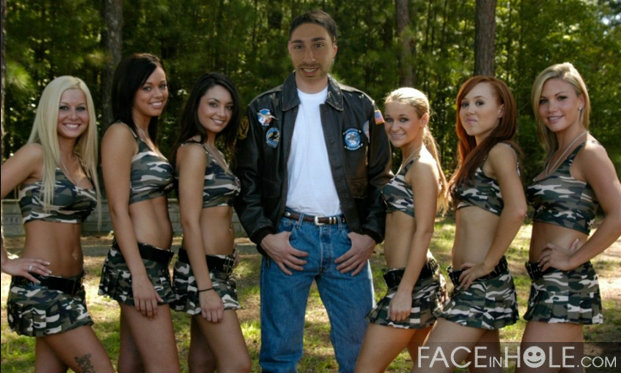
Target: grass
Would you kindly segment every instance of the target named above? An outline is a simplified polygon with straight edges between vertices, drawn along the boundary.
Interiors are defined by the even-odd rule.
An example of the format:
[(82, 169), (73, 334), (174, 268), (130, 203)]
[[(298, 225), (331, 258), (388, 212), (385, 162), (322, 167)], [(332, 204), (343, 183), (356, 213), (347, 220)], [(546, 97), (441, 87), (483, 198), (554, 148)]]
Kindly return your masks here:
[[(95, 322), (95, 330), (114, 362), (118, 355), (118, 325), (119, 309), (117, 303), (96, 294), (101, 266), (106, 252), (111, 243), (111, 236), (88, 236), (83, 238), (83, 246), (87, 254), (85, 260), (87, 299), (90, 313)], [(586, 342), (621, 342), (621, 277), (618, 272), (621, 265), (621, 244), (619, 240), (610, 248), (592, 261), (598, 273), (602, 290), (605, 324), (584, 327)], [(243, 238), (240, 242), (240, 262), (235, 271), (238, 282), (239, 297), (243, 308), (238, 314), (253, 364), (252, 371), (259, 371), (258, 358), (260, 344), (259, 299), (259, 284), (260, 256)], [(304, 345), (304, 355), (299, 365), (300, 372), (336, 372), (338, 368), (329, 338), (329, 323), (327, 315), (321, 303), (317, 290), (313, 286), (308, 304)], [(2, 274), (1, 308), (2, 312), (1, 335), (1, 365), (3, 373), (32, 371), (34, 364), (34, 339), (20, 336), (10, 330), (6, 320), (6, 300), (10, 278), (7, 274)], [(531, 225), (524, 225), (508, 251), (507, 256), (517, 289), (520, 315), (525, 312), (530, 282), (523, 265), (527, 259)], [(450, 258), (454, 227), (453, 221), (447, 220), (438, 220), (431, 249), (445, 274)], [(183, 371), (188, 371), (186, 362), (189, 345), (189, 318), (182, 314), (173, 312), (178, 349)], [(386, 288), (382, 278), (382, 269), (385, 265), (382, 250), (379, 246), (371, 259), (377, 300), (385, 294)], [(503, 342), (519, 342), (525, 325), (524, 319), (514, 325), (501, 329), (500, 335)], [(388, 368), (387, 372), (405, 372), (411, 369), (412, 363), (408, 354), (404, 352), (398, 356)], [(19, 249), (23, 244), (23, 238), (9, 238), (4, 241), (9, 252), (19, 254)], [(180, 239), (175, 237), (174, 247), (179, 247)]]

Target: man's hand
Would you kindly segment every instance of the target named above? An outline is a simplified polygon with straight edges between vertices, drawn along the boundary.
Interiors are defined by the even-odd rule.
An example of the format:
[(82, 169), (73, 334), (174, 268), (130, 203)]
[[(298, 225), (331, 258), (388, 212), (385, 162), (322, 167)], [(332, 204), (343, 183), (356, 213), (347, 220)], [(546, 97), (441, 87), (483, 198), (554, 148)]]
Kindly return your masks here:
[(348, 235), (351, 241), (351, 247), (348, 251), (334, 261), (336, 262), (338, 270), (342, 273), (352, 272), (351, 275), (354, 276), (358, 274), (363, 269), (372, 253), (376, 243), (370, 236), (352, 232), (351, 231)]
[(307, 257), (308, 253), (298, 250), (291, 246), (289, 240), (290, 232), (284, 231), (276, 234), (269, 234), (263, 238), (260, 245), (263, 249), (285, 274), (292, 275), (291, 270), (302, 271), (306, 262), (303, 258)]

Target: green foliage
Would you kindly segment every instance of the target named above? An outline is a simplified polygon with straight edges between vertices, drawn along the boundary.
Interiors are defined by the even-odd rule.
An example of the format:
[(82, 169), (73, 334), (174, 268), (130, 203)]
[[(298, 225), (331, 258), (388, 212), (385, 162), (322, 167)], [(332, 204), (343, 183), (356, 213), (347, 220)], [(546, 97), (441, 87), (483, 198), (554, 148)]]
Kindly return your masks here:
[[(160, 127), (160, 146), (166, 155), (177, 133), (177, 121), (188, 92), (200, 74), (209, 71), (222, 71), (237, 83), (243, 102), (247, 103), (257, 94), (281, 83), (292, 69), (286, 50), (290, 20), (307, 9), (321, 8), (331, 13), (339, 26), (338, 53), (332, 73), (341, 81), (366, 91), (382, 107), (383, 97), (399, 85), (399, 43), (395, 30), (395, 6), (392, 0), (365, 1), (295, 0), (160, 0), (154, 1), (134, 0), (123, 3), (123, 56), (136, 52), (152, 52), (163, 59), (170, 80), (171, 96)], [(617, 145), (621, 134), (621, 85), (617, 76), (621, 68), (621, 7), (619, 1), (555, 0), (498, 0), (496, 11), (496, 75), (508, 82), (518, 102), (520, 127), (517, 140), (525, 152), (525, 181), (541, 169), (543, 151), (538, 141), (530, 103), (530, 89), (535, 76), (551, 63), (571, 61), (583, 75), (591, 92), (592, 107), (591, 131), (607, 148), (617, 170), (621, 174), (621, 148)], [(103, 19), (101, 2), (82, 0), (22, 0), (8, 2), (6, 56), (8, 64), (6, 82), (4, 158), (27, 140), (40, 92), (48, 81), (57, 75), (70, 74), (82, 77), (90, 87), (98, 109), (102, 101), (100, 89), (105, 56), (102, 46)], [(456, 164), (455, 108), (454, 100), (461, 83), (471, 75), (474, 68), (474, 24), (475, 0), (410, 1), (410, 23), (407, 33), (413, 36), (411, 61), (414, 67), (414, 85), (429, 96), (432, 107), (431, 129), (438, 142), (444, 169), (450, 172)], [(400, 155), (396, 151), (395, 166), (399, 165)]]

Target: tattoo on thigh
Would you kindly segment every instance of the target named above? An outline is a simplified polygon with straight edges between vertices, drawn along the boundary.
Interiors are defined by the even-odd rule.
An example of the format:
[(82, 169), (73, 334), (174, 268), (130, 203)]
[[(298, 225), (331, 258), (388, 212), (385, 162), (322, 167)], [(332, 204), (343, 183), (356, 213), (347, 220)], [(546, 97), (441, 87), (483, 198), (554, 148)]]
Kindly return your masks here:
[(77, 356), (76, 355), (75, 360), (79, 368), (81, 373), (90, 373), (95, 372), (94, 366), (93, 365), (91, 361), (91, 355), (90, 353), (82, 356)]

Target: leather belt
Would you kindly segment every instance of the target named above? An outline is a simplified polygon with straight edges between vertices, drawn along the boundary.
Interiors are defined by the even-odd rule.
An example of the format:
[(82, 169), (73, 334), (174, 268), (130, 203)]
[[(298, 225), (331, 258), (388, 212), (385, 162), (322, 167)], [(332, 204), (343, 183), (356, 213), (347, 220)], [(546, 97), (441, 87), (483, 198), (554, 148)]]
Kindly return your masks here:
[[(82, 279), (85, 273), (83, 273), (78, 276), (70, 278), (66, 278), (57, 276), (42, 276), (37, 274), (33, 274), (34, 277), (41, 282), (38, 284), (52, 290), (58, 290), (74, 297), (82, 287)], [(24, 285), (31, 283), (31, 281), (21, 276), (15, 276), (13, 280), (15, 284)]]
[(537, 262), (526, 262), (525, 265), (527, 271), (532, 281), (535, 281), (541, 278), (545, 274), (546, 274), (550, 272), (555, 269), (552, 267), (550, 267), (544, 271), (542, 271)]
[(311, 222), (318, 226), (327, 225), (333, 225), (346, 222), (344, 215), (334, 216), (326, 216), (324, 217), (320, 216), (316, 216), (301, 214), (289, 211), (285, 211), (284, 216), (287, 218), (294, 220), (298, 220), (302, 217), (302, 221)]
[[(171, 250), (159, 249), (151, 245), (140, 242), (137, 242), (137, 244), (141, 258), (151, 260), (164, 265), (168, 266), (175, 253)], [(118, 243), (115, 238), (113, 242), (113, 247), (118, 250), (122, 253), (119, 247)]]
[[(205, 255), (206, 262), (209, 270), (212, 271), (212, 270), (225, 271), (230, 268), (234, 267), (234, 260), (229, 258), (230, 257), (223, 258), (213, 255)], [(178, 252), (178, 260), (184, 263), (190, 264), (189, 258), (186, 250), (182, 246)]]
[[(383, 276), (388, 288), (391, 289), (396, 287), (399, 285), (404, 274), (405, 269), (401, 268), (399, 269), (391, 270), (386, 272)], [(416, 284), (418, 284), (424, 280), (433, 276), (434, 272), (438, 269), (438, 263), (433, 259), (429, 259), (422, 268), (418, 278)]]
[[(508, 270), (508, 264), (504, 255), (499, 262), (492, 271), (488, 274), (478, 278), (481, 279), (488, 279), (496, 277), (502, 274)], [(461, 274), (464, 270), (454, 270), (451, 266), (447, 270), (449, 276), (451, 280), (455, 286), (459, 286), (460, 283), (459, 278)]]

